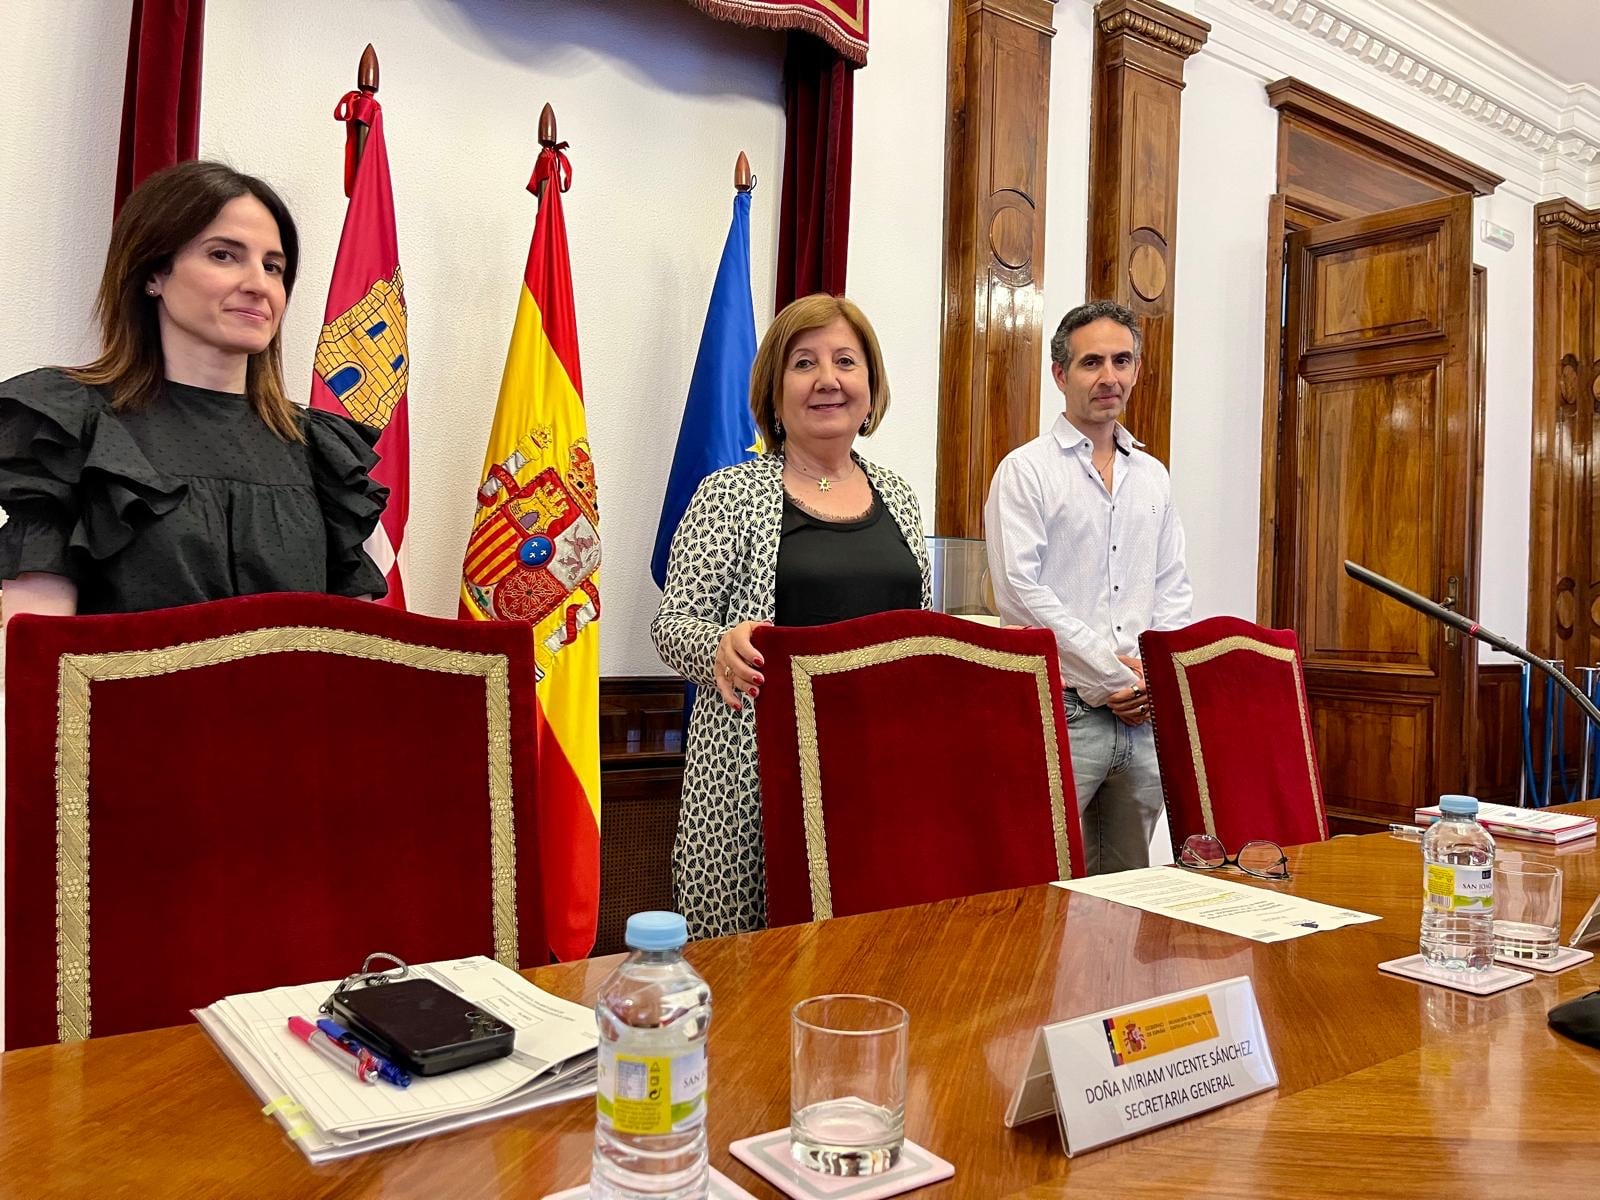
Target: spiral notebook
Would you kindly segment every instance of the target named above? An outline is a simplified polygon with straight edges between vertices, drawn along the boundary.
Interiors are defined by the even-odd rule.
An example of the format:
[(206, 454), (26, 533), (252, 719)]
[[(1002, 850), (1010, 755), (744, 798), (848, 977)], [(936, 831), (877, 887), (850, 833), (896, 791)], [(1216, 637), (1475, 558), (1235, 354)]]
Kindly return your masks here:
[(598, 1034), (592, 1010), (544, 992), (493, 959), (476, 957), (411, 967), (412, 973), (439, 983), (506, 1022), (516, 1030), (515, 1048), (509, 1056), (439, 1076), (414, 1078), (409, 1088), (365, 1084), (322, 1058), (287, 1032), (288, 1018), (296, 1015), (312, 1018), (338, 982), (332, 981), (227, 997), (193, 1015), (313, 1164), (341, 1158), (490, 1119), (593, 1094)]

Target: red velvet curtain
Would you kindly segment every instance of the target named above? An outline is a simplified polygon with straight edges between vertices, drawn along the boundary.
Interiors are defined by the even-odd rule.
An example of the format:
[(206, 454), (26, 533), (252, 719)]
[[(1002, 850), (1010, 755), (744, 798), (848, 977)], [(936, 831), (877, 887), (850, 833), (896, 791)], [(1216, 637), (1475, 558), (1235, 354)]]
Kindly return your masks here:
[(120, 147), (115, 189), (114, 211), (119, 211), (128, 196), (149, 174), (197, 155), (205, 0), (134, 0), (127, 60)]
[(775, 311), (798, 297), (816, 292), (843, 293), (846, 275), (852, 153), (854, 67), (823, 41), (805, 34), (790, 34), (785, 67), (786, 147), (781, 201)]

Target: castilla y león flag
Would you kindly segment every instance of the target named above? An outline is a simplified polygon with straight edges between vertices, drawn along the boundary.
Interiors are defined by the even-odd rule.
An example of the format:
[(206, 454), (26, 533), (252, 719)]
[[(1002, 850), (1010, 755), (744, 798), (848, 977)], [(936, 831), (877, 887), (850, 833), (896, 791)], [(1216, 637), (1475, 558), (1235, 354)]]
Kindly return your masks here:
[(551, 950), (561, 959), (583, 958), (593, 946), (597, 923), (599, 879), (599, 572), (601, 554), (595, 473), (587, 437), (567, 240), (561, 198), (571, 179), (570, 165), (559, 146), (542, 149), (528, 186), (540, 201), (465, 556), (459, 606), (463, 618), (528, 620), (535, 624), (539, 734), (538, 788), (545, 911)]
[[(387, 579), (388, 591), (381, 603), (406, 609), (403, 544), (409, 505), (409, 459), (407, 314), (399, 260), (393, 200), (380, 106), (372, 95), (353, 91), (342, 98), (334, 114), (348, 129), (345, 189), (349, 203), (328, 294), (325, 316), (314, 359), (311, 406), (348, 416), (382, 431), (375, 448), (380, 460), (372, 478), (389, 488), (388, 504), (365, 548)], [(355, 161), (356, 126), (369, 128), (363, 154)]]

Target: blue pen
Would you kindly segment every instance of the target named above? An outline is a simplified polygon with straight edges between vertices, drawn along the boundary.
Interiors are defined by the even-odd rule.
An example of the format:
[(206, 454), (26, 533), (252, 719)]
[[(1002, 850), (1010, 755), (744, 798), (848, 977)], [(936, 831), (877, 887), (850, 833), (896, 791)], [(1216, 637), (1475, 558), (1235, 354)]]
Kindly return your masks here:
[(377, 1073), (380, 1078), (393, 1085), (402, 1088), (408, 1087), (411, 1081), (410, 1074), (374, 1053), (354, 1035), (335, 1022), (325, 1017), (317, 1021), (318, 1028), (334, 1041), (351, 1050), (362, 1050), (371, 1056), (377, 1065)]

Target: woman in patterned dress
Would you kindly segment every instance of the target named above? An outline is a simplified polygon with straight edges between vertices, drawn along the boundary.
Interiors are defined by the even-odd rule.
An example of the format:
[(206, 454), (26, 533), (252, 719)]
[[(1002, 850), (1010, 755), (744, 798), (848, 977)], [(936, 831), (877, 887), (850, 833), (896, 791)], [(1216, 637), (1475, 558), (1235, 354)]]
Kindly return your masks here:
[(676, 901), (694, 937), (720, 936), (765, 926), (766, 900), (754, 710), (764, 678), (750, 634), (758, 624), (816, 625), (887, 610), (930, 606), (930, 571), (917, 500), (904, 480), (856, 455), (853, 442), (876, 431), (889, 405), (889, 388), (877, 337), (860, 309), (846, 298), (819, 294), (796, 300), (779, 314), (761, 342), (752, 372), (751, 407), (768, 452), (708, 476), (698, 488), (673, 539), (662, 602), (651, 630), (662, 661), (698, 685), (688, 736), (683, 794), (673, 860)]

